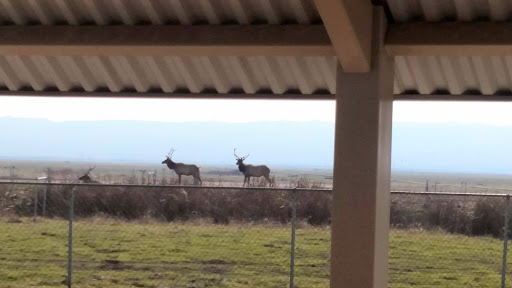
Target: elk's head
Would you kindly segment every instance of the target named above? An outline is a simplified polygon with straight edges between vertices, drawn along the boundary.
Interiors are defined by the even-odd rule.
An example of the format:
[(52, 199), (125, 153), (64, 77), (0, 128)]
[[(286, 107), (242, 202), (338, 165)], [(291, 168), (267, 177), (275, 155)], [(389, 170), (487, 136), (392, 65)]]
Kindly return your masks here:
[(175, 163), (172, 160), (172, 154), (173, 154), (175, 150), (173, 149), (171, 149), (169, 153), (166, 156), (166, 158), (163, 162), (162, 160), (162, 164), (172, 165)]
[(236, 153), (236, 149), (234, 149), (234, 155), (236, 159), (237, 160), (236, 165), (242, 165), (244, 160), (249, 156), (249, 154), (243, 157), (239, 157)]
[(89, 174), (94, 168), (95, 170), (95, 165), (94, 167), (88, 169), (86, 173), (77, 179), (81, 181), (82, 182), (88, 182), (92, 181), (91, 176), (90, 178)]

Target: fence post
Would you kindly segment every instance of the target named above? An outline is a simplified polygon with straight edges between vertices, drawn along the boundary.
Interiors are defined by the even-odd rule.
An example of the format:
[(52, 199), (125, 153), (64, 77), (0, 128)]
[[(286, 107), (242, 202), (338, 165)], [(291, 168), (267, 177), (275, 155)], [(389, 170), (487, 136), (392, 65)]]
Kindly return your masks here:
[(45, 217), (46, 215), (46, 207), (47, 195), (50, 188), (49, 189), (49, 185), (48, 184), (43, 194), (42, 212), (42, 217)]
[[(47, 185), (46, 189), (44, 193), (43, 199), (42, 210), (42, 217), (46, 217), (46, 210), (47, 194), (48, 194), (50, 189), (50, 185)], [(47, 183), (51, 184), (51, 169), (49, 168), (47, 168)]]
[(290, 267), (290, 288), (294, 288), (294, 271), (295, 249), (295, 240), (296, 220), (296, 216), (297, 196), (297, 192), (296, 188), (294, 188), (292, 194), (292, 211), (291, 226), (292, 230), (291, 233), (291, 246)]
[(36, 186), (35, 188), (34, 203), (34, 221), (37, 217), (37, 213), (38, 197), (38, 191), (40, 188)]
[(510, 200), (510, 194), (507, 194), (506, 198), (505, 199), (504, 220), (503, 237), (504, 241), (503, 246), (503, 258), (502, 267), (501, 284), (501, 288), (505, 288), (506, 272), (507, 253), (508, 237), (508, 219)]
[(69, 217), (68, 224), (69, 222), (68, 233), (68, 267), (67, 284), (68, 288), (72, 288), (72, 242), (73, 244), (72, 237), (73, 227), (74, 205), (74, 194), (75, 186), (71, 186), (69, 200)]

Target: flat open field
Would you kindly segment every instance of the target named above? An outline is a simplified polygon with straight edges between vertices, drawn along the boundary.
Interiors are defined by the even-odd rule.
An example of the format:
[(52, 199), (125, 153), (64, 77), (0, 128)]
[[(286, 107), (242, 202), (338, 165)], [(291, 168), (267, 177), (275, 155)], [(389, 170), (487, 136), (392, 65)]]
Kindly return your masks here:
[[(74, 227), (74, 287), (287, 287), (289, 277), (290, 227), (273, 224), (264, 225), (232, 224), (226, 226), (209, 224), (205, 222), (169, 223), (150, 221), (129, 222), (100, 218), (77, 220)], [(390, 287), (499, 287), (503, 241), (487, 237), (468, 237), (451, 235), (439, 232), (392, 230), (390, 237)], [(23, 218), (16, 221), (0, 219), (0, 287), (61, 287), (66, 274), (68, 222), (61, 220), (36, 219)], [(296, 262), (296, 287), (328, 287), (330, 234), (328, 227), (313, 227), (303, 225), (297, 231)]]
[[(21, 180), (33, 180), (46, 174), (47, 168), (51, 168), (53, 181), (65, 183), (72, 182), (82, 175), (89, 167), (96, 166), (91, 175), (94, 179), (104, 183), (125, 183), (140, 184), (144, 183), (159, 184), (177, 184), (177, 175), (160, 163), (93, 163), (73, 161), (40, 161), (6, 160), (0, 160), (0, 181), (6, 181), (10, 180), (9, 169), (1, 167), (8, 167), (13, 165), (17, 168), (14, 172), (14, 179)], [(429, 184), (429, 191), (438, 191), (488, 193), (512, 193), (512, 175), (506, 174), (501, 175), (485, 174), (452, 173), (430, 172), (415, 172), (393, 171), (391, 179), (391, 190), (425, 191), (427, 179)], [(282, 187), (294, 187), (301, 184), (306, 180), (310, 186), (314, 186), (318, 188), (332, 188), (332, 169), (294, 168), (272, 167), (271, 177), (275, 177), (275, 185)], [(242, 186), (243, 178), (236, 165), (229, 166), (209, 166), (201, 167), (201, 174), (203, 185), (220, 186)], [(192, 177), (186, 176), (183, 179), (183, 184), (193, 184)], [(157, 175), (155, 179), (146, 172), (151, 172)], [(144, 170), (147, 174), (142, 174)]]
[[(92, 178), (104, 183), (140, 184), (144, 183), (159, 184), (177, 184), (178, 178), (175, 173), (159, 162), (155, 163), (94, 163), (63, 161), (24, 161), (20, 160), (10, 161), (0, 159), (0, 181), (10, 181), (9, 169), (3, 167), (15, 166), (14, 175), (14, 180), (33, 180), (39, 177), (47, 175), (47, 168), (51, 169), (51, 176), (54, 182), (68, 183), (77, 179), (85, 173), (89, 167), (96, 167), (91, 174)], [(281, 187), (295, 187), (300, 180), (306, 179), (312, 184), (326, 188), (332, 188), (332, 169), (315, 169), (271, 167), (270, 178), (274, 177), (275, 184)], [(201, 167), (201, 177), (205, 186), (242, 186), (244, 178), (242, 173), (238, 171), (238, 167), (234, 164), (230, 166), (209, 166)], [(192, 176), (183, 176), (182, 184), (193, 184)], [(149, 176), (148, 172), (154, 173)]]

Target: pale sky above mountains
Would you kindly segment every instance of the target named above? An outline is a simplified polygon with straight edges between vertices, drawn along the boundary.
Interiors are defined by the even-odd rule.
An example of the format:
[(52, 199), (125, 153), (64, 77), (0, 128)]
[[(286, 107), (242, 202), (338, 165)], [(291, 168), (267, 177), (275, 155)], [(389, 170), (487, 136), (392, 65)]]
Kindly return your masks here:
[[(231, 164), (231, 147), (238, 147), (244, 151), (250, 151), (253, 161), (269, 161), (274, 165), (284, 165), (330, 167), (332, 163), (335, 111), (335, 101), (195, 100), (145, 99), (117, 99), (0, 97), (0, 125), (4, 134), (0, 147), (4, 157), (24, 158), (66, 159), (70, 158), (125, 161), (158, 161), (171, 143), (180, 150), (180, 158), (214, 164)], [(510, 103), (446, 102), (394, 102), (393, 146), (393, 168), (402, 170), (471, 171), (507, 173), (512, 170), (512, 154), (505, 153), (512, 144), (512, 116)], [(271, 150), (267, 144), (270, 138), (272, 142)], [(196, 151), (207, 151), (202, 154)]]
[[(335, 122), (335, 101), (245, 100), (214, 100), (150, 99), (64, 98), (6, 97), (0, 97), (0, 117), (41, 118), (59, 122), (66, 121), (123, 120), (137, 120), (171, 122), (201, 122), (210, 121), (236, 123), (270, 121), (314, 121)], [(511, 104), (502, 102), (487, 103), (471, 102), (394, 102), (394, 122), (431, 123), (474, 123), (504, 126), (512, 125)]]

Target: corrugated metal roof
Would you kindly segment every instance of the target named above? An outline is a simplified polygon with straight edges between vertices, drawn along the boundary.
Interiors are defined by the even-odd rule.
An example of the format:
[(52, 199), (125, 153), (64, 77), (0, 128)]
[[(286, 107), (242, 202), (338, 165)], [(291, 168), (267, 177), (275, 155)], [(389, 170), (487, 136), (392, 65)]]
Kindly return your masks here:
[[(155, 92), (178, 93), (264, 93), (268, 94), (299, 93), (305, 94), (320, 93), (335, 93), (335, 81), (336, 59), (332, 57), (130, 57), (123, 55), (108, 57), (78, 57), (72, 56), (47, 57), (35, 56), (0, 56), (0, 90), (18, 91)], [(0, 25), (183, 25), (206, 24), (214, 25), (231, 24), (299, 24), (320, 23), (320, 18), (312, 0), (96, 0), (0, 0)], [(430, 94), (434, 93), (467, 94), (512, 94), (512, 57), (396, 57), (395, 94), (413, 93)], [(512, 20), (512, 1), (500, 0), (386, 0), (394, 22), (429, 21), (475, 21), (485, 19), (493, 21)]]
[(116, 24), (129, 25), (152, 25), (174, 24), (183, 25), (206, 24), (214, 25), (221, 24), (289, 24), (294, 23), (305, 24), (321, 22), (320, 17), (312, 0), (173, 0), (0, 0), (0, 23), (20, 25), (108, 25)]
[(385, 0), (392, 15), (394, 21), (398, 23), (420, 21), (436, 22), (455, 21), (508, 21), (512, 20), (512, 1), (506, 0)]
[(191, 57), (175, 57), (123, 56), (101, 57), (90, 56), (78, 57), (62, 56), (54, 57), (32, 56), (0, 56), (0, 89), (15, 91), (21, 90), (48, 91), (124, 92), (133, 91), (139, 92), (192, 93), (255, 93), (278, 94), (290, 93), (295, 94), (335, 94), (335, 79), (336, 61), (334, 57)]
[[(10, 56), (0, 57), (0, 88), (12, 90), (55, 91), (94, 91), (117, 92), (123, 91), (181, 93), (267, 93), (273, 94), (294, 93), (310, 94), (315, 93), (335, 93), (335, 78), (336, 62), (334, 57), (151, 57), (129, 57), (122, 55), (111, 57), (69, 57), (64, 55), (60, 57), (24, 56)], [(0, 25), (184, 25), (207, 24), (211, 25), (234, 24), (306, 24), (322, 22), (312, 0), (97, 0), (0, 0)]]
[[(512, 95), (512, 57), (435, 57), (401, 56), (395, 58), (395, 94), (450, 94), (459, 95), (463, 94), (472, 95), (479, 94), (488, 95), (503, 94)], [(386, 0), (394, 22), (399, 23), (415, 22), (484, 21), (503, 21), (512, 20), (512, 1), (504, 0)]]
[[(124, 56), (104, 57), (87, 56), (81, 57), (6, 56), (0, 58), (0, 90), (23, 91), (150, 92), (181, 93), (216, 93), (315, 94), (335, 94), (335, 79), (336, 61), (334, 57), (151, 57), (128, 57)], [(482, 94), (486, 95), (501, 94), (512, 94), (512, 56), (506, 57), (434, 57), (400, 56), (395, 58), (395, 94)]]
[[(471, 95), (480, 94), (486, 95), (503, 94), (512, 95), (512, 57), (435, 57), (401, 56), (395, 58), (395, 94), (452, 94), (456, 95), (467, 94)], [(504, 0), (386, 0), (394, 22), (399, 23), (415, 22), (484, 21), (505, 21), (512, 20), (512, 1)]]
[(436, 57), (400, 56), (395, 58), (395, 94), (452, 94), (457, 95), (464, 94), (473, 95), (478, 94), (489, 95), (502, 94), (512, 95), (512, 56), (502, 57)]

